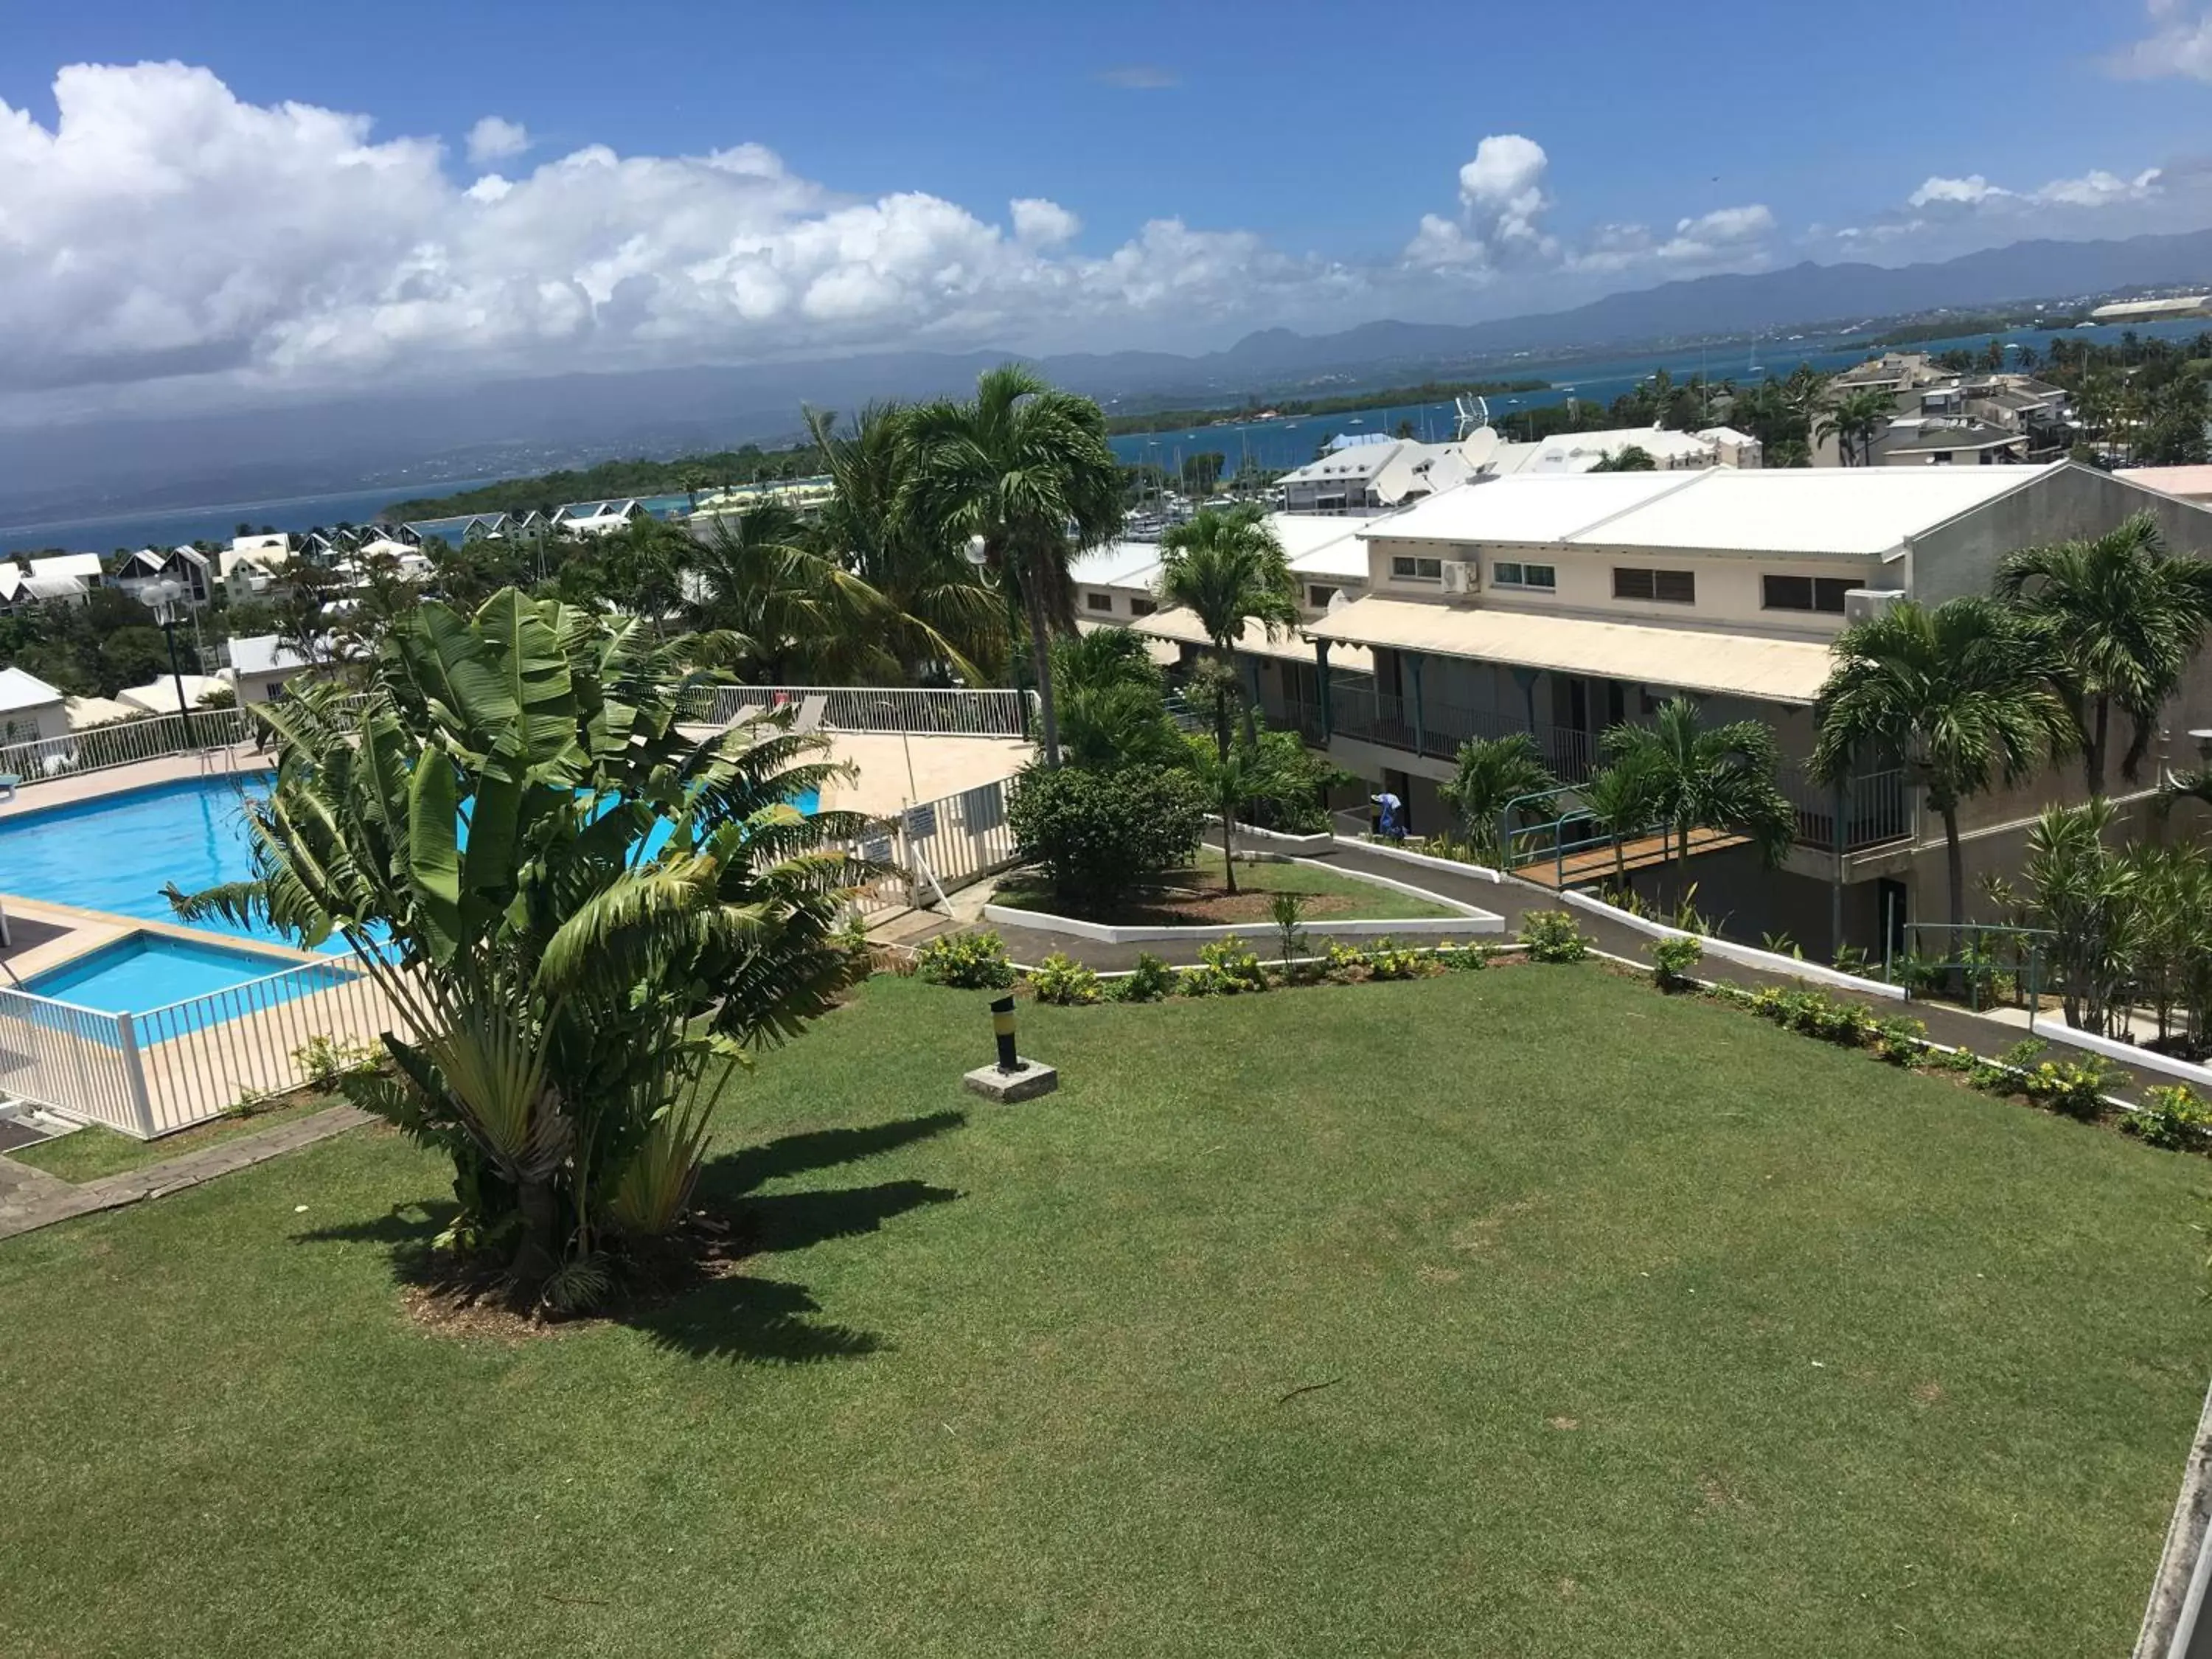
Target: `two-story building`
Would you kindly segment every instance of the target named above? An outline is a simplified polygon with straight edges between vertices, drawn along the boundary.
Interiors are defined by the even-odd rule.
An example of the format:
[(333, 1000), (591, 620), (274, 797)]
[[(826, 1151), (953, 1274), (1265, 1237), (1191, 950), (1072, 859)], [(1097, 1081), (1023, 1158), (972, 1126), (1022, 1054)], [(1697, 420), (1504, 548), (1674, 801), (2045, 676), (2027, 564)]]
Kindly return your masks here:
[(210, 556), (188, 544), (165, 550), (149, 546), (123, 557), (113, 574), (113, 585), (135, 598), (150, 583), (161, 580), (175, 583), (180, 591), (180, 602), (196, 609), (209, 605), (217, 577)]
[[(1810, 949), (1825, 948), (1838, 915), (1846, 939), (1868, 945), (1883, 919), (1939, 918), (1947, 904), (1940, 823), (1923, 811), (1902, 757), (1874, 763), (1841, 790), (1813, 784), (1803, 767), (1814, 744), (1813, 706), (1832, 666), (1829, 644), (1850, 618), (1906, 596), (1927, 604), (1989, 590), (2000, 561), (2014, 549), (2100, 533), (2148, 509), (2176, 550), (2212, 556), (2212, 514), (2087, 468), (2061, 462), (2043, 466), (1737, 471), (1514, 477), (1461, 489), (1354, 528), (1364, 580), (1302, 626), (1304, 638), (1244, 649), (1270, 720), (1304, 730), (1344, 767), (1406, 799), (1416, 831), (1449, 827), (1437, 790), (1466, 739), (1530, 732), (1557, 775), (1569, 784), (1588, 778), (1610, 726), (1642, 720), (1677, 692), (1698, 697), (1708, 721), (1755, 718), (1775, 730), (1785, 757), (1783, 782), (1799, 808), (1799, 844), (1784, 871), (1766, 874), (1740, 856), (1703, 854), (1693, 866), (1705, 910), (1787, 930)], [(2070, 764), (2021, 787), (1975, 798), (1964, 813), (1971, 872), (2013, 867), (2034, 813), (2080, 782)], [(2200, 665), (2170, 723), (2174, 732), (2212, 725), (2212, 665)], [(2147, 803), (2154, 776), (2128, 798)]]

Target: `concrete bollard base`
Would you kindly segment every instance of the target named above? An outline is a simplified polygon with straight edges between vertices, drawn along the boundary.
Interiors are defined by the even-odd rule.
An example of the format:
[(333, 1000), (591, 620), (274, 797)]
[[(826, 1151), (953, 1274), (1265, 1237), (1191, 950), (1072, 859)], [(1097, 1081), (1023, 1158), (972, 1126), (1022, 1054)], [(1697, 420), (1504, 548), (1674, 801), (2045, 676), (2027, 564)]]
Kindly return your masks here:
[(1032, 1099), (1055, 1091), (1059, 1079), (1055, 1067), (1023, 1058), (1015, 1071), (1006, 1072), (994, 1065), (977, 1067), (964, 1073), (963, 1085), (967, 1090), (1004, 1104)]

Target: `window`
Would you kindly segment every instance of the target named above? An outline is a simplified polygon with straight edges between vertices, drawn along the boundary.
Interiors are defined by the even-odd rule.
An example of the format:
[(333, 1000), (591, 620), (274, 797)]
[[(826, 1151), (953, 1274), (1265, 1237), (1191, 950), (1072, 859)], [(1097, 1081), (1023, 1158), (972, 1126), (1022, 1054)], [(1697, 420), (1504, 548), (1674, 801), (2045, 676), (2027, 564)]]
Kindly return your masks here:
[(1393, 579), (1399, 580), (1441, 582), (1442, 577), (1442, 562), (1440, 558), (1394, 556), (1391, 564)]
[(1091, 611), (1109, 612), (1113, 610), (1112, 595), (1107, 592), (1087, 592), (1085, 595), (1086, 608)]
[(1863, 585), (1855, 579), (1827, 578), (1768, 574), (1762, 576), (1763, 604), (1765, 609), (1808, 611), (1839, 615), (1845, 611), (1845, 593)]
[(1150, 599), (1133, 597), (1130, 602), (1131, 615), (1138, 618), (1154, 614), (1158, 608), (1155, 601)]
[(1556, 569), (1552, 565), (1501, 561), (1492, 563), (1492, 578), (1494, 586), (1552, 591), (1556, 590)]
[(1324, 611), (1337, 596), (1340, 590), (1337, 586), (1320, 584), (1310, 584), (1308, 589), (1308, 603), (1310, 609)]
[(1693, 572), (1616, 567), (1613, 571), (1613, 597), (1618, 599), (1645, 600), (1689, 605), (1695, 604), (1695, 580)]

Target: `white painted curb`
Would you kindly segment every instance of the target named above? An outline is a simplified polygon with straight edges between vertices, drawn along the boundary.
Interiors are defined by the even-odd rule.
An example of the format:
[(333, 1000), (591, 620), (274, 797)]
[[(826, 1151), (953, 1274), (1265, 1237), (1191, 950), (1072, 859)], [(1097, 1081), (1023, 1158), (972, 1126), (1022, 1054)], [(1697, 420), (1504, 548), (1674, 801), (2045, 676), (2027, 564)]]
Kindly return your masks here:
[(1579, 892), (1566, 890), (1558, 895), (1565, 903), (1620, 924), (1656, 939), (1697, 939), (1706, 955), (1770, 972), (1836, 987), (1867, 996), (1899, 1001), (1906, 1000), (1904, 988), (1857, 976), (1827, 966), (1683, 930), (1631, 914)]
[[(989, 904), (981, 912), (986, 922), (1068, 934), (1101, 943), (1120, 945), (1185, 940), (1215, 940), (1232, 936), (1247, 939), (1263, 938), (1274, 931), (1273, 923), (1264, 919), (1239, 924), (1188, 926), (1116, 926)], [(1434, 936), (1453, 937), (1504, 932), (1503, 916), (1468, 908), (1462, 915), (1447, 917), (1382, 920), (1324, 920), (1301, 922), (1300, 932), (1311, 935)], [(1443, 904), (1455, 902), (1432, 895), (1423, 895)]]

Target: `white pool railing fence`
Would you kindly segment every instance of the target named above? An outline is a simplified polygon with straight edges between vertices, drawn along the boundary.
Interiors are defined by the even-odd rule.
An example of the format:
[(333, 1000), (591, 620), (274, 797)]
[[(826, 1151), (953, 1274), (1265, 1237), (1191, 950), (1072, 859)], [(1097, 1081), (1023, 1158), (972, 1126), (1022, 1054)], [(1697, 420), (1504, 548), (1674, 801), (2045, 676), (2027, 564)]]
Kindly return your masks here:
[(726, 726), (750, 710), (789, 707), (799, 710), (810, 698), (822, 698), (821, 728), (825, 731), (1018, 738), (1028, 737), (1036, 705), (1035, 693), (1012, 690), (915, 689), (796, 686), (716, 686), (705, 695), (700, 722)]
[(852, 850), (873, 863), (892, 867), (896, 874), (862, 889), (855, 905), (864, 916), (914, 907), (1009, 867), (1015, 862), (1016, 839), (1007, 819), (1007, 790), (1012, 779), (1003, 779), (910, 808), (853, 844)]
[(13, 775), (25, 785), (80, 772), (105, 769), (172, 756), (232, 747), (251, 738), (252, 724), (243, 712), (234, 708), (198, 710), (187, 716), (173, 714), (97, 726), (68, 735), (0, 747), (0, 774)]
[(306, 1057), (316, 1038), (351, 1048), (380, 1048), (380, 1035), (397, 1023), (389, 1004), (368, 975), (351, 958), (332, 957), (141, 1013), (111, 1014), (15, 988), (0, 988), (0, 1095), (17, 1097), (143, 1140), (207, 1121), (258, 1097), (281, 1093), (317, 1080)]

